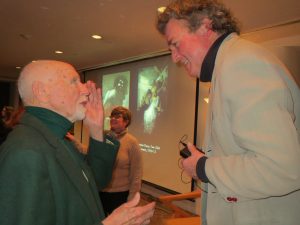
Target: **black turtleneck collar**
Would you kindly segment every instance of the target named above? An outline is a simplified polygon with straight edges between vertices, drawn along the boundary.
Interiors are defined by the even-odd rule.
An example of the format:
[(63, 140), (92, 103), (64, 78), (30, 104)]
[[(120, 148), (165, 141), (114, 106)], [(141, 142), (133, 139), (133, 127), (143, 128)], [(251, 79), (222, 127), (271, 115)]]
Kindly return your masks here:
[(62, 139), (63, 139), (67, 132), (71, 129), (72, 125), (72, 124), (69, 120), (57, 113), (53, 111), (44, 108), (28, 106), (24, 108), (26, 112), (36, 117), (42, 121), (55, 135)]
[(211, 82), (213, 72), (215, 64), (215, 60), (220, 46), (223, 41), (230, 33), (226, 33), (222, 35), (213, 43), (213, 44), (208, 51), (203, 61), (200, 73), (200, 81), (205, 82)]

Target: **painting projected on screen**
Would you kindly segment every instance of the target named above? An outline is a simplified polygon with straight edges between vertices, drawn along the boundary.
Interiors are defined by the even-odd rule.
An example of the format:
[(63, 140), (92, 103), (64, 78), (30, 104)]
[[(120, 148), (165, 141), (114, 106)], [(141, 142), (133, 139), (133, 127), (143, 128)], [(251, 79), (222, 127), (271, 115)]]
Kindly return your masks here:
[(123, 106), (127, 108), (129, 108), (129, 100), (130, 78), (130, 71), (126, 71), (124, 72), (109, 74), (104, 75), (102, 81), (102, 87), (103, 103), (105, 115), (105, 122), (104, 127), (105, 129), (109, 129), (109, 117), (111, 112), (114, 107), (119, 106)]
[(143, 120), (143, 129), (145, 134), (150, 134), (154, 131), (156, 122), (160, 115), (163, 113), (166, 106), (166, 93), (168, 73), (168, 67), (160, 68), (156, 66), (153, 66), (140, 69), (138, 73), (138, 94), (137, 105), (138, 111), (142, 114)]

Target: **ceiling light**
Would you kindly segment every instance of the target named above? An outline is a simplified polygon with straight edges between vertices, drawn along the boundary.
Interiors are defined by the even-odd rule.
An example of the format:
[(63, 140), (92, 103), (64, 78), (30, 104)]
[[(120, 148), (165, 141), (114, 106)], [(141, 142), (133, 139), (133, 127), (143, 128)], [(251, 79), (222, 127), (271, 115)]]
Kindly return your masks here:
[(160, 7), (156, 10), (160, 13), (163, 13), (165, 11), (166, 7), (162, 6), (163, 7)]
[(102, 36), (98, 35), (92, 35), (92, 38), (97, 39), (102, 39)]
[(21, 69), (21, 67), (20, 66), (16, 66), (16, 69)]
[(56, 50), (55, 53), (58, 54), (63, 54), (63, 52), (58, 50)]

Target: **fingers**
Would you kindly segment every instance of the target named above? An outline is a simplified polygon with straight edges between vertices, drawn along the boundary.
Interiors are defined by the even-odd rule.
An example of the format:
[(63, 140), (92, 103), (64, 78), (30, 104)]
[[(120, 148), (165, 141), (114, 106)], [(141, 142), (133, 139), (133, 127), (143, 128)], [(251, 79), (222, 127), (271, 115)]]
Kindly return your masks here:
[(70, 139), (71, 139), (71, 135), (72, 136), (70, 132), (67, 132), (67, 134), (65, 136)]
[(111, 214), (101, 222), (105, 225), (146, 225), (150, 223), (150, 220), (154, 213), (155, 207), (155, 202), (153, 202), (143, 206), (135, 207), (134, 206), (130, 207), (129, 208), (130, 204), (135, 204), (136, 200), (140, 198), (140, 194), (136, 194), (133, 200), (129, 202), (124, 204), (118, 208), (114, 210), (112, 214)]
[(202, 156), (206, 154), (201, 150), (203, 149), (199, 149), (194, 145), (190, 143), (188, 143), (187, 146), (192, 155)]
[(89, 95), (89, 103), (92, 104), (97, 105), (101, 103), (102, 105), (102, 98), (101, 89), (96, 87), (96, 85), (92, 80), (91, 82), (90, 80), (86, 82), (86, 86), (90, 94)]
[(192, 144), (189, 142), (188, 141), (187, 146), (190, 152), (196, 151), (196, 147)]
[(149, 220), (150, 222), (150, 218), (154, 215), (155, 208), (155, 204), (156, 206), (155, 202), (153, 202), (147, 205), (146, 206), (146, 210), (148, 210), (146, 214), (146, 220)]
[(102, 92), (100, 88), (97, 88), (96, 90), (97, 100), (97, 104), (101, 104), (99, 105), (102, 106)]
[(75, 139), (74, 134), (73, 136), (70, 132), (66, 132), (68, 133), (64, 136), (68, 139), (71, 140), (71, 141)]
[(132, 224), (137, 225), (145, 224), (145, 225), (150, 223), (150, 218), (153, 216), (155, 208), (155, 201), (144, 206), (138, 207), (136, 207), (134, 211), (133, 216), (131, 219)]
[(89, 103), (91, 104), (95, 104), (96, 98), (97, 98), (96, 87), (95, 83), (91, 81), (87, 81), (86, 84), (87, 89), (88, 89), (90, 94), (89, 95)]
[(202, 152), (198, 151), (196, 147), (190, 143), (187, 144), (189, 151), (190, 149), (191, 155), (191, 156), (186, 158), (182, 160), (182, 166), (186, 174), (187, 174), (194, 179), (199, 179), (196, 172), (196, 169), (199, 158), (203, 157), (204, 154)]
[(91, 81), (87, 81), (86, 84), (86, 88), (87, 88), (89, 92), (89, 96), (88, 100), (87, 109), (99, 111), (97, 112), (101, 114), (103, 113), (102, 98), (101, 89), (96, 87), (96, 85), (95, 83)]
[(150, 223), (150, 218), (153, 216), (155, 208), (155, 202), (153, 202), (143, 206), (137, 206), (140, 200), (140, 194), (141, 193), (137, 192), (131, 201), (128, 202), (122, 205), (113, 211), (113, 213), (108, 216), (103, 222), (104, 225), (111, 225), (109, 224), (118, 225), (146, 225)]
[(155, 206), (155, 202), (151, 202), (153, 203), (148, 203), (148, 204), (143, 206), (137, 207), (138, 211), (138, 215), (148, 214), (151, 215), (154, 211)]
[(128, 208), (136, 206), (139, 202), (140, 200), (140, 193), (138, 192), (134, 195), (133, 199), (123, 205), (125, 205), (125, 207), (129, 207)]

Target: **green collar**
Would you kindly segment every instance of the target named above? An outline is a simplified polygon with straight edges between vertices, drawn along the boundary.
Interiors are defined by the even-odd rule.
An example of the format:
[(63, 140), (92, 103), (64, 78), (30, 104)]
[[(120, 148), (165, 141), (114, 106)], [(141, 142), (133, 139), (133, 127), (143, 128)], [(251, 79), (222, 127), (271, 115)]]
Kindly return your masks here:
[(62, 139), (63, 139), (67, 132), (71, 129), (72, 125), (72, 124), (69, 120), (55, 112), (41, 107), (26, 106), (25, 109), (26, 112), (36, 117), (40, 120), (57, 136)]

